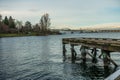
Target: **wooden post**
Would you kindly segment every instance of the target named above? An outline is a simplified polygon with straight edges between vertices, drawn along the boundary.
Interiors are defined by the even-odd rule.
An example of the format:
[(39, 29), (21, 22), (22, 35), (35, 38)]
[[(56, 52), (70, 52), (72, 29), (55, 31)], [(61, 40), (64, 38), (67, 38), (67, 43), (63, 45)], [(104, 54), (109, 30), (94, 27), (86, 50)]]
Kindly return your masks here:
[(100, 59), (103, 54), (102, 52), (99, 56)]
[(81, 45), (80, 52), (81, 50), (81, 57), (83, 61), (84, 64), (86, 61), (86, 55), (87, 53), (85, 49), (85, 48), (86, 47)]
[(64, 43), (63, 45), (63, 59), (65, 62), (66, 58), (66, 51), (67, 51)]
[(93, 48), (92, 52), (93, 56), (92, 63), (97, 63), (97, 57), (96, 59), (97, 52), (96, 48)]
[(110, 64), (109, 60), (107, 56), (108, 55), (106, 51), (107, 50), (102, 50), (103, 58), (103, 60), (104, 66), (108, 66)]
[(71, 58), (72, 62), (73, 63), (74, 63), (76, 58), (76, 53), (74, 49), (74, 45), (72, 43), (71, 45), (71, 56), (72, 60)]

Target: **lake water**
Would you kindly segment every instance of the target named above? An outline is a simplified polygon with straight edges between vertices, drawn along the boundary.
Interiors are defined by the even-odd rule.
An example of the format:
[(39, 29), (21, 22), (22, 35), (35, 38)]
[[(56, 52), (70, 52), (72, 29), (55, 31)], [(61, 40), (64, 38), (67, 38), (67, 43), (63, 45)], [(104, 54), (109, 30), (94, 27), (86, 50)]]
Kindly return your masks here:
[[(107, 38), (115, 38), (120, 39), (120, 33), (82, 33), (80, 34), (73, 34), (59, 35), (43, 36), (39, 36), (21, 37), (14, 37), (4, 38), (0, 38), (0, 80), (102, 80), (107, 76), (109, 76), (106, 74), (111, 74), (113, 70), (113, 68), (108, 69), (106, 70), (108, 71), (104, 70), (103, 66), (99, 65), (95, 66), (91, 65), (91, 63), (84, 64), (84, 65), (80, 63), (75, 63), (63, 62), (62, 51), (62, 38), (71, 37), (88, 37)], [(117, 52), (115, 52), (113, 56), (113, 61), (114, 59), (119, 66), (120, 64), (120, 60), (119, 58), (120, 54)]]

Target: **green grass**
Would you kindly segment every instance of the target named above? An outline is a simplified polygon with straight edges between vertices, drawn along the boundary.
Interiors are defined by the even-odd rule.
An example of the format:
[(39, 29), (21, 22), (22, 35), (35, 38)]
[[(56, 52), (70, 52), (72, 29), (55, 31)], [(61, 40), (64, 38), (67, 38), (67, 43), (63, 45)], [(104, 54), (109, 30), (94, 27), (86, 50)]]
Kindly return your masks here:
[(0, 33), (0, 37), (16, 37), (29, 36), (40, 36), (53, 35), (58, 35), (60, 33), (52, 32), (47, 34), (43, 33), (40, 33), (32, 32), (27, 34), (23, 33)]
[(35, 36), (35, 33), (28, 34), (24, 34), (20, 33), (21, 34), (15, 33), (0, 33), (0, 37), (15, 37), (28, 36)]

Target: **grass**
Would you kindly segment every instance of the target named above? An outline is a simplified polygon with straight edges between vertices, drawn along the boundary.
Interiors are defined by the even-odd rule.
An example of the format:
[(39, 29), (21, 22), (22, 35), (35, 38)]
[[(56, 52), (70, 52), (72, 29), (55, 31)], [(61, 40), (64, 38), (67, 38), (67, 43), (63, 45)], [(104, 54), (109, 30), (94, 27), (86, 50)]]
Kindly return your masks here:
[(19, 33), (20, 34), (16, 33), (0, 33), (0, 37), (15, 37), (28, 36), (35, 36), (37, 34), (33, 33), (29, 34), (25, 34)]
[(0, 38), (3, 37), (16, 37), (29, 36), (40, 36), (53, 35), (58, 35), (60, 33), (52, 32), (48, 34), (40, 33), (39, 34), (35, 32), (32, 32), (27, 34), (23, 33), (0, 33)]

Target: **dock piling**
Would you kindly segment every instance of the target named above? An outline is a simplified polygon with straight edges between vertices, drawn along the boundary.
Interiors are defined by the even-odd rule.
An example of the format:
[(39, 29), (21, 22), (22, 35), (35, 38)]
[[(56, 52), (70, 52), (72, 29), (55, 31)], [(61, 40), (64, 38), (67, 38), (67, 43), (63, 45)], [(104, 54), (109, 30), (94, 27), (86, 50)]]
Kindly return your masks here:
[(97, 63), (97, 57), (96, 59), (97, 52), (96, 48), (93, 48), (91, 53), (93, 54), (92, 61), (92, 63)]
[[(101, 49), (101, 53), (98, 57), (101, 58), (101, 56), (103, 56), (103, 60), (104, 66), (109, 66), (110, 62), (117, 67), (118, 65), (111, 59), (110, 52), (120, 52), (120, 39), (116, 39), (102, 38), (64, 38), (63, 40), (62, 38), (63, 46), (63, 55), (65, 59), (66, 57), (66, 51), (65, 44), (70, 44), (71, 46), (71, 58), (72, 62), (75, 62), (77, 53), (76, 52), (74, 48), (74, 46), (82, 45), (81, 46), (81, 50), (80, 48), (81, 53), (81, 57), (84, 63), (85, 61), (86, 63), (86, 54), (88, 54), (92, 57), (92, 61), (93, 63), (97, 63), (97, 51), (96, 49)], [(92, 53), (88, 53), (88, 48), (93, 48), (93, 49)]]
[(84, 64), (86, 61), (86, 56), (87, 52), (86, 51), (86, 47), (81, 45), (80, 52), (81, 50), (81, 57)]
[(77, 53), (76, 52), (74, 48), (74, 46), (75, 45), (71, 44), (71, 58), (73, 59), (71, 59), (73, 63), (75, 62)]
[(103, 56), (103, 62), (104, 66), (108, 66), (110, 63), (110, 62), (107, 56), (108, 56), (108, 52), (106, 50), (102, 50)]
[(63, 58), (65, 62), (66, 58), (66, 54), (67, 50), (66, 49), (65, 44), (63, 44)]

